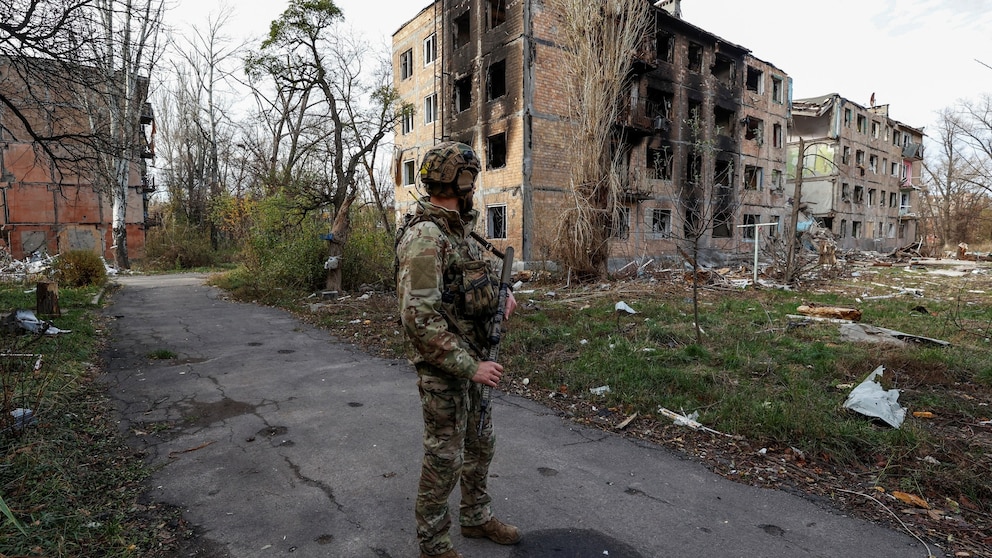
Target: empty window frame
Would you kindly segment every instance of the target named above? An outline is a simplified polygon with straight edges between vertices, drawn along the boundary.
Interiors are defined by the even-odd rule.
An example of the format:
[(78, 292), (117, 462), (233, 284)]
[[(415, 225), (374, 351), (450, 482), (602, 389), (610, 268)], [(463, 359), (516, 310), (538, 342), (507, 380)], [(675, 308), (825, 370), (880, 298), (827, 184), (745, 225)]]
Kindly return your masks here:
[(499, 98), (505, 95), (507, 91), (506, 86), (506, 63), (504, 59), (490, 64), (487, 70), (487, 100), (493, 100)]
[(438, 98), (436, 92), (424, 98), (424, 123), (429, 124), (435, 122), (438, 118)]
[(411, 159), (403, 161), (402, 166), (402, 185), (411, 185), (415, 183), (416, 177), (416, 161)]
[(867, 118), (863, 115), (858, 114), (857, 117), (857, 128), (856, 126), (857, 131), (864, 134), (868, 134), (867, 122)]
[(672, 215), (671, 210), (663, 209), (652, 209), (650, 215), (650, 220), (651, 232), (655, 238), (670, 238), (671, 234)]
[[(714, 188), (715, 204), (715, 209), (713, 221), (712, 234), (713, 238), (732, 238), (733, 234), (733, 193), (730, 187), (719, 184)], [(720, 161), (716, 162), (719, 166)]]
[(886, 205), (887, 196), (887, 192), (883, 189), (880, 194), (880, 204), (879, 202), (880, 207), (885, 207)]
[(897, 193), (893, 192), (889, 194), (889, 206), (890, 208), (894, 208), (898, 207), (898, 200)]
[(757, 166), (745, 165), (744, 172), (744, 189), (749, 190), (759, 190), (762, 188), (763, 168)]
[(425, 66), (434, 62), (437, 57), (437, 41), (436, 34), (431, 33), (424, 41), (423, 46), (423, 57)]
[(487, 138), (486, 148), (487, 154), (487, 169), (494, 169), (505, 168), (507, 161), (507, 140), (505, 131), (497, 134), (492, 135)]
[(409, 49), (400, 54), (400, 69), (401, 79), (405, 80), (413, 76), (413, 53), (412, 49)]
[(469, 109), (472, 104), (472, 74), (456, 79), (454, 83), (453, 100), (453, 104), (456, 114)]
[(746, 240), (754, 240), (757, 227), (756, 226), (760, 221), (760, 216), (752, 214), (743, 214), (742, 219), (742, 237)]
[(848, 223), (846, 219), (842, 219), (840, 223), (840, 237), (845, 239), (848, 235)]
[(842, 158), (841, 160), (842, 164), (849, 165), (850, 163), (850, 153), (851, 151), (849, 146), (844, 146), (842, 150)]
[(773, 147), (780, 148), (784, 146), (784, 139), (783, 128), (781, 124), (777, 123), (773, 125)]
[(784, 175), (782, 171), (777, 169), (773, 169), (771, 173), (771, 181), (770, 186), (772, 190), (779, 191), (784, 189)]
[(646, 166), (648, 170), (648, 177), (653, 179), (668, 180), (672, 180), (673, 158), (673, 152), (671, 146), (667, 144), (664, 144), (658, 148), (654, 148), (648, 147), (646, 157)]
[(864, 187), (859, 185), (854, 185), (854, 196), (853, 201), (857, 204), (864, 204)]
[(861, 238), (863, 234), (862, 227), (862, 221), (852, 221), (852, 237), (857, 238)]
[(845, 107), (844, 112), (844, 127), (851, 127), (853, 117), (853, 113), (851, 109)]
[(470, 42), (470, 13), (468, 10), (464, 13), (456, 18), (452, 21), (452, 43), (455, 49), (457, 49), (464, 46)]
[(872, 137), (876, 138), (876, 139), (880, 137), (880, 132), (881, 126), (879, 122), (873, 120), (871, 123), (871, 133)]
[(842, 201), (846, 202), (850, 202), (851, 198), (850, 185), (847, 183), (842, 183), (841, 190), (841, 197)]
[(752, 116), (745, 117), (745, 139), (756, 141), (760, 144), (763, 143), (763, 122), (762, 120)]
[(661, 61), (670, 63), (674, 61), (675, 38), (672, 34), (659, 29), (656, 34), (656, 55), (658, 60)]
[(751, 66), (747, 66), (746, 81), (746, 89), (760, 95), (764, 94), (764, 86), (763, 71)]
[(869, 188), (868, 191), (868, 205), (875, 205), (877, 191), (873, 188)]
[(628, 239), (630, 231), (630, 209), (627, 207), (619, 207), (614, 212), (609, 232), (610, 233), (610, 237), (618, 239)]
[(711, 72), (714, 77), (720, 81), (728, 85), (733, 85), (735, 80), (736, 64), (734, 60), (721, 54), (716, 54), (714, 63), (711, 68)]
[(878, 174), (878, 159), (877, 155), (871, 154), (869, 157), (869, 165), (868, 163), (869, 168), (873, 174)]
[(688, 55), (686, 61), (687, 68), (692, 71), (701, 73), (703, 64), (703, 46), (697, 43), (691, 42), (688, 45)]
[(782, 104), (785, 102), (784, 82), (782, 78), (772, 76), (772, 100), (777, 103)]
[(490, 30), (506, 22), (506, 0), (487, 0), (487, 22)]
[(499, 205), (486, 206), (486, 232), (487, 238), (496, 239), (505, 239), (507, 236), (507, 220), (506, 222), (507, 213), (506, 206), (503, 204)]
[(736, 111), (718, 106), (714, 106), (714, 126), (717, 134), (722, 136), (733, 137), (735, 133)]
[(647, 90), (647, 96), (645, 108), (648, 117), (654, 119), (660, 118), (665, 119), (670, 119), (674, 98), (673, 94), (649, 87)]

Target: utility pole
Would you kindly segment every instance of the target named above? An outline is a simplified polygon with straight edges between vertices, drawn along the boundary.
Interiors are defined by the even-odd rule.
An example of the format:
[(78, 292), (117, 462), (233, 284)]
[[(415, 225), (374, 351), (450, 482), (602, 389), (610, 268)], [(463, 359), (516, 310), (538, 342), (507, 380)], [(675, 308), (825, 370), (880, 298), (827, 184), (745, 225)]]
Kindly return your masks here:
[(792, 203), (792, 209), (790, 221), (788, 226), (787, 249), (787, 256), (785, 274), (785, 283), (790, 284), (796, 271), (795, 266), (795, 252), (796, 236), (798, 225), (799, 211), (802, 193), (802, 186), (804, 169), (805, 141), (801, 136), (799, 140), (796, 174), (794, 181), (794, 193)]

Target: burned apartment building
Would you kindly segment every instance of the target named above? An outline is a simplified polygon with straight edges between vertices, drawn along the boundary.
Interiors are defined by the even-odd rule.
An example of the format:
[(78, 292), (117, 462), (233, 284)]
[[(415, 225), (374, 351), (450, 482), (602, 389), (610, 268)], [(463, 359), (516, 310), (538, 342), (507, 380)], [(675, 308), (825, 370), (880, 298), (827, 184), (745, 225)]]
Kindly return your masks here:
[[(99, 186), (93, 166), (96, 154), (92, 145), (85, 140), (90, 137), (87, 110), (76, 91), (70, 86), (61, 85), (72, 80), (49, 79), (46, 73), (64, 71), (63, 67), (38, 59), (16, 60), (0, 57), (0, 90), (18, 112), (7, 106), (0, 106), (0, 238), (0, 247), (15, 259), (26, 259), (34, 254), (53, 255), (70, 250), (89, 250), (112, 260), (114, 256), (113, 221), (112, 206), (105, 188)], [(152, 155), (148, 138), (143, 134), (136, 140), (135, 158), (129, 162), (129, 192), (126, 211), (127, 245), (131, 259), (144, 258), (145, 230), (149, 188), (147, 174), (147, 161)], [(21, 121), (21, 117), (27, 118), (34, 130), (47, 137), (67, 137), (66, 141), (49, 143), (49, 149), (61, 159), (56, 163), (32, 137)], [(148, 131), (153, 125), (151, 103), (145, 103), (141, 118), (141, 126)], [(142, 80), (139, 89), (143, 99), (147, 94), (148, 80)], [(70, 145), (73, 138), (82, 140)]]
[[(409, 107), (395, 133), (396, 208), (403, 215), (414, 202), (416, 174), (423, 152), (437, 141), (452, 139), (474, 146), (483, 161), (483, 171), (478, 180), (476, 204), (483, 214), (485, 236), (498, 245), (515, 245), (520, 260), (547, 260), (555, 241), (557, 219), (569, 202), (569, 151), (574, 130), (567, 117), (569, 109), (564, 86), (563, 56), (555, 35), (560, 27), (548, 3), (530, 0), (440, 0), (427, 6), (393, 35), (394, 84)], [(684, 180), (702, 184), (716, 209), (700, 244), (711, 254), (748, 253), (754, 248), (755, 224), (780, 223), (759, 229), (762, 236), (778, 234), (789, 213), (785, 189), (787, 121), (789, 117), (791, 81), (783, 71), (750, 55), (748, 49), (722, 39), (679, 18), (676, 9), (652, 8), (648, 35), (633, 60), (630, 90), (616, 125), (623, 133), (627, 174), (620, 221), (610, 233), (614, 267), (632, 259), (671, 256), (676, 253), (675, 239), (686, 226), (686, 203), (679, 192)]]
[[(798, 161), (798, 141), (801, 136), (805, 144), (802, 196), (805, 214), (824, 228), (831, 231), (839, 249), (888, 252), (913, 244), (917, 240), (918, 218), (915, 207), (919, 202), (919, 184), (923, 162), (923, 131), (890, 119), (888, 105), (863, 107), (835, 93), (819, 97), (794, 100), (793, 125), (790, 129), (790, 167)], [(794, 170), (790, 168), (789, 177), (794, 176)]]

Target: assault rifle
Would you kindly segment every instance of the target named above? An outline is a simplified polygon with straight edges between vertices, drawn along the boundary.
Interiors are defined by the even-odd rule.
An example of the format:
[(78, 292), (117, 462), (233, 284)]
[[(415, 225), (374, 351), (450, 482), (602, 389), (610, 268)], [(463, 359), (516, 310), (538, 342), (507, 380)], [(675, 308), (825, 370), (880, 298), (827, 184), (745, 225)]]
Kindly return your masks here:
[[(505, 315), (505, 307), (509, 297), (510, 287), (509, 283), (512, 271), (513, 247), (506, 247), (505, 254), (501, 254), (497, 251), (493, 250), (497, 255), (501, 255), (503, 259), (498, 298), (497, 309), (490, 326), (489, 338), (490, 346), (486, 360), (496, 362), (498, 358), (499, 348), (502, 332), (502, 325)], [(485, 421), (492, 399), (492, 386), (483, 385), (480, 409), (480, 415), (478, 427), (478, 436), (482, 435)]]

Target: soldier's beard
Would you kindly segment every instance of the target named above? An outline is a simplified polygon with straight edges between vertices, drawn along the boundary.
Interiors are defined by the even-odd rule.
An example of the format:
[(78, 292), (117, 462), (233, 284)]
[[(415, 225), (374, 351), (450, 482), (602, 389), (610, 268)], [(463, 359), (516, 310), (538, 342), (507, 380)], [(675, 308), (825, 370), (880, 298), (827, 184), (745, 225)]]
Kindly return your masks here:
[(473, 202), (474, 197), (471, 193), (466, 195), (459, 198), (459, 208), (460, 214), (464, 215), (468, 213), (472, 210), (474, 205)]

